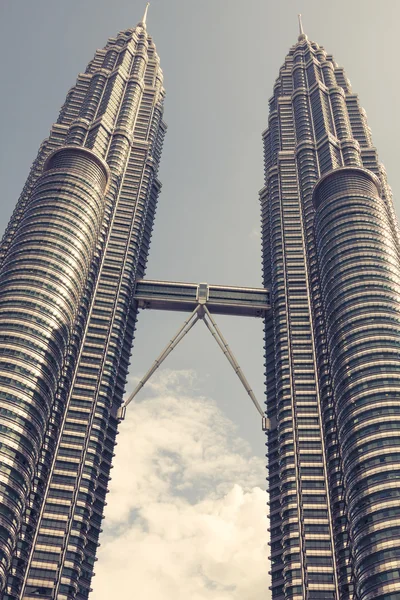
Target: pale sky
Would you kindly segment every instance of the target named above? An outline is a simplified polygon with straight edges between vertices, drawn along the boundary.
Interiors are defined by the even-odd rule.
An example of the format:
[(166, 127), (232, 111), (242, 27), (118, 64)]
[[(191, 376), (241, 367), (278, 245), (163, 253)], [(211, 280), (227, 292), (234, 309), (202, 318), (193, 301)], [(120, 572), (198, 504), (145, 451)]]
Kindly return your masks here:
[[(276, 76), (288, 50), (297, 38), (297, 12), (301, 12), (306, 33), (330, 52), (347, 73), (366, 110), (373, 137), (395, 195), (400, 191), (400, 171), (398, 167), (399, 111), (398, 29), (400, 5), (396, 0), (200, 0), (153, 0), (148, 15), (148, 30), (154, 38), (161, 60), (167, 93), (165, 116), (168, 127), (159, 177), (163, 181), (147, 272), (149, 278), (255, 286), (261, 286), (258, 191), (263, 185), (261, 132), (267, 126), (268, 102)], [(209, 333), (199, 324), (171, 355), (159, 375), (131, 407), (118, 439), (102, 544), (93, 582), (93, 600), (117, 597), (156, 600), (266, 600), (267, 561), (265, 509), (264, 442), (257, 413)], [(0, 99), (2, 209), (0, 215), (0, 230), (4, 229), (42, 139), (46, 136), (78, 72), (84, 70), (96, 48), (104, 46), (108, 37), (140, 21), (145, 2), (133, 0), (0, 0), (0, 45), (2, 88)], [(259, 399), (263, 401), (263, 373), (262, 322), (256, 320), (224, 317), (217, 320)], [(140, 315), (132, 359), (130, 386), (141, 377), (184, 319), (184, 315), (149, 312)], [(117, 575), (118, 593), (108, 588), (111, 569)]]

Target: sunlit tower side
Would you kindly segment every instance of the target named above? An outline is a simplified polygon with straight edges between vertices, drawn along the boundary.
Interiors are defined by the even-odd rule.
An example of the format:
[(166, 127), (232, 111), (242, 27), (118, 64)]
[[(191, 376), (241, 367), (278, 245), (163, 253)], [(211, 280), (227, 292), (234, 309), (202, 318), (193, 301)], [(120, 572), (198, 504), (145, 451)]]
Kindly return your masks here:
[(4, 590), (8, 573), (6, 598), (88, 598), (117, 428), (116, 414), (123, 396), (137, 312), (133, 296), (134, 281), (144, 274), (160, 183), (156, 178), (166, 126), (163, 121), (163, 78), (156, 49), (146, 27), (147, 10), (137, 27), (121, 32), (96, 54), (68, 94), (56, 124), (42, 145), (2, 242), (0, 280), (0, 409), (2, 417), (0, 451), (3, 468), (0, 472), (0, 533), (1, 537), (0, 588)]

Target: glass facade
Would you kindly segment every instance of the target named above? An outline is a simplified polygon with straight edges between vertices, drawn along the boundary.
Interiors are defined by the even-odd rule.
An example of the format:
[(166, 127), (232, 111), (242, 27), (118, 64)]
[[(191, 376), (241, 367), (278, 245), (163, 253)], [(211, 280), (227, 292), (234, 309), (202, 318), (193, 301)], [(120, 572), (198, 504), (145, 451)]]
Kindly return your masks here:
[(123, 397), (135, 326), (137, 305), (133, 298), (135, 280), (144, 276), (153, 222), (160, 186), (157, 173), (166, 126), (163, 121), (163, 79), (155, 46), (143, 22), (111, 39), (95, 56), (69, 92), (58, 119), (40, 149), (0, 246), (0, 492), (0, 596), (6, 600), (49, 598), (82, 600), (88, 598), (117, 430), (117, 412)]
[(263, 134), (265, 163), (265, 187), (261, 190), (264, 284), (271, 289), (272, 310), (265, 322), (266, 351), (267, 413), (272, 425), (268, 440), (271, 577), (273, 599), (400, 600), (399, 459), (399, 377), (400, 269), (398, 228), (383, 166), (379, 163), (363, 110), (343, 70), (325, 50), (301, 33), (296, 45), (291, 48), (280, 71), (270, 103), (269, 126)]
[[(268, 442), (271, 578), (272, 600), (400, 600), (400, 237), (384, 169), (379, 162), (363, 110), (342, 69), (325, 50), (302, 33), (282, 65), (271, 100), (268, 127), (264, 133), (265, 185), (261, 192), (264, 284), (265, 291), (208, 286), (209, 300), (236, 306), (245, 301), (261, 308), (272, 302), (265, 321)], [(160, 185), (157, 174), (166, 127), (163, 121), (164, 83), (155, 47), (143, 21), (137, 27), (121, 32), (96, 54), (68, 94), (57, 121), (41, 147), (0, 246), (0, 596), (6, 600), (36, 599), (85, 600), (89, 596), (121, 406), (128, 370), (140, 291), (158, 295), (157, 281), (135, 285), (144, 275)], [(168, 298), (197, 301), (198, 285), (164, 283)]]

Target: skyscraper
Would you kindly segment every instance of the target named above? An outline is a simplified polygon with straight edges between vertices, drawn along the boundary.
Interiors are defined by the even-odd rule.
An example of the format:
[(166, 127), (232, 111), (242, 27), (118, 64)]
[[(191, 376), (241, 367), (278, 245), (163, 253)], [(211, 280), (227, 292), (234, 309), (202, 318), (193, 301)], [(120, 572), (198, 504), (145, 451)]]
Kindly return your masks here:
[(163, 79), (154, 43), (146, 31), (146, 13), (137, 27), (121, 32), (96, 54), (70, 91), (48, 138), (43, 142), (1, 244), (0, 285), (0, 589), (1, 598), (88, 598), (116, 433), (118, 409), (122, 401), (136, 318), (136, 305), (132, 299), (133, 282), (144, 274), (160, 183), (156, 176), (166, 127), (163, 121)]
[(384, 169), (379, 162), (365, 114), (342, 68), (321, 46), (308, 40), (300, 24), (300, 36), (286, 57), (274, 87), (267, 130), (263, 133), (265, 160), (265, 187), (261, 190), (264, 284), (271, 287), (272, 310), (266, 320), (267, 413), (272, 423), (268, 444), (272, 599), (347, 600), (398, 600), (400, 596), (400, 450), (400, 250), (398, 228)]
[[(288, 598), (318, 600), (400, 600), (399, 465), (399, 331), (400, 243), (385, 173), (377, 158), (364, 113), (341, 67), (301, 31), (297, 44), (290, 50), (275, 86), (268, 129), (264, 132), (266, 181), (262, 193), (264, 286), (272, 291), (272, 310), (266, 319), (267, 409), (271, 430), (268, 438), (273, 600)], [(159, 188), (157, 173), (164, 133), (162, 76), (154, 44), (146, 31), (146, 13), (141, 23), (111, 39), (78, 78), (36, 160), (0, 247), (0, 594), (7, 600), (42, 598), (83, 599), (88, 597), (132, 340), (137, 306), (133, 299), (134, 281), (143, 276)], [(252, 312), (264, 311), (270, 296), (257, 290), (171, 284), (167, 300), (163, 282), (141, 282), (142, 303), (171, 301), (205, 307), (209, 300), (239, 315), (245, 294)]]

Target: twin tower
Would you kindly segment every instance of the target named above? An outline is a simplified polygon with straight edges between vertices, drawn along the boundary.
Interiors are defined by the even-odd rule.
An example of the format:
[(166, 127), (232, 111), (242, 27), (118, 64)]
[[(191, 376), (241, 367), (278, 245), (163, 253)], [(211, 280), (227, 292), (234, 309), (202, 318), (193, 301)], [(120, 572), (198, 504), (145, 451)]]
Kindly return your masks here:
[(39, 599), (86, 600), (89, 594), (138, 308), (163, 296), (165, 303), (198, 301), (197, 316), (225, 310), (265, 318), (266, 384), (266, 416), (268, 444), (271, 582), (272, 600), (400, 600), (400, 237), (384, 169), (379, 163), (364, 112), (342, 69), (318, 44), (309, 41), (303, 30), (286, 57), (274, 87), (267, 130), (263, 133), (265, 162), (265, 187), (261, 190), (264, 290), (197, 286), (139, 286), (149, 297), (138, 300), (138, 281), (143, 279), (160, 185), (157, 174), (166, 127), (163, 120), (164, 83), (154, 43), (146, 30), (146, 14), (142, 22), (112, 38), (94, 57), (69, 93), (48, 138), (43, 142), (0, 246), (0, 596), (5, 600)]

